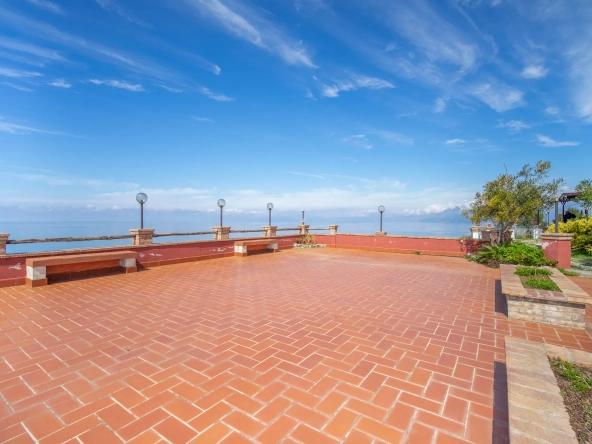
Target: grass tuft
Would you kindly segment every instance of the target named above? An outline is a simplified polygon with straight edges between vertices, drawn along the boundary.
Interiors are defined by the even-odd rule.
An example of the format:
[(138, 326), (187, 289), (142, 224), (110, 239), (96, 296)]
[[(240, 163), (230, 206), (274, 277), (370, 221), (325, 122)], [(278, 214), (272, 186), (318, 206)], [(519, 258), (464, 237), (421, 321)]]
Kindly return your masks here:
[(572, 389), (583, 392), (588, 392), (592, 387), (592, 378), (588, 377), (570, 363), (565, 361), (553, 360), (552, 363), (558, 373), (563, 376), (570, 380)]
[(517, 267), (515, 273), (516, 274), (520, 276), (551, 276), (552, 272), (549, 270), (541, 268), (531, 267)]
[(580, 274), (576, 272), (572, 271), (562, 268), (558, 268), (560, 267), (556, 268), (562, 273), (567, 276), (580, 276)]
[(547, 278), (541, 279), (535, 278), (531, 278), (522, 281), (524, 287), (529, 288), (542, 290), (557, 291), (561, 291), (555, 282)]

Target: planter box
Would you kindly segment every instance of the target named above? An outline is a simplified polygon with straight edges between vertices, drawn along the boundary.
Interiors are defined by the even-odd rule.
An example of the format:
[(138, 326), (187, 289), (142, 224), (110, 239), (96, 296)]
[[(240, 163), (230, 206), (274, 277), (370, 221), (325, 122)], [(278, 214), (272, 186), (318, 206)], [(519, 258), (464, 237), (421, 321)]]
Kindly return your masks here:
[(574, 283), (557, 270), (545, 267), (552, 272), (551, 278), (562, 291), (559, 292), (524, 288), (519, 276), (515, 274), (516, 266), (512, 265), (501, 265), (502, 292), (506, 297), (508, 312), (508, 318), (518, 320), (571, 328), (586, 329), (586, 305), (592, 303), (592, 298)]

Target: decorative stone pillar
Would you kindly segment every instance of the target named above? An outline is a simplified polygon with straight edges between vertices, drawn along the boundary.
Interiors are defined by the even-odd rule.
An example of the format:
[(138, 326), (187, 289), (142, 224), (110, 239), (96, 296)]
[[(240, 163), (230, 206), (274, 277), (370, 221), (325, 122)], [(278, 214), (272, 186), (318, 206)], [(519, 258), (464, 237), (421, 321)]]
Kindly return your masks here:
[(481, 239), (481, 232), (483, 229), (483, 227), (477, 226), (472, 226), (470, 230), (471, 230), (472, 238), (476, 240)]
[(542, 233), (542, 249), (546, 258), (553, 261), (557, 261), (557, 267), (568, 269), (571, 268), (571, 242), (574, 235), (570, 233)]
[(336, 224), (332, 224), (334, 225), (329, 225), (330, 235), (336, 235), (337, 233), (338, 225)]
[(130, 229), (130, 233), (135, 237), (132, 240), (132, 245), (138, 246), (143, 245), (149, 245), (153, 243), (153, 236), (155, 229)]
[(230, 238), (230, 233), (231, 227), (218, 226), (214, 226), (216, 227), (213, 227), (214, 235), (214, 239), (217, 240), (226, 240)]
[(277, 226), (263, 226), (264, 233), (264, 237), (275, 237), (277, 232)]
[(6, 254), (6, 244), (9, 237), (9, 233), (0, 233), (0, 255), (2, 255)]
[(386, 236), (387, 234), (387, 232), (385, 231), (376, 231), (375, 234), (375, 236)]
[(496, 243), (499, 238), (499, 232), (496, 230), (490, 230), (489, 233), (490, 238), (490, 242), (492, 246)]
[(298, 230), (299, 228), (299, 234), (301, 235), (305, 235), (309, 233), (308, 228), (309, 230), (310, 225), (306, 224), (302, 224), (297, 226)]

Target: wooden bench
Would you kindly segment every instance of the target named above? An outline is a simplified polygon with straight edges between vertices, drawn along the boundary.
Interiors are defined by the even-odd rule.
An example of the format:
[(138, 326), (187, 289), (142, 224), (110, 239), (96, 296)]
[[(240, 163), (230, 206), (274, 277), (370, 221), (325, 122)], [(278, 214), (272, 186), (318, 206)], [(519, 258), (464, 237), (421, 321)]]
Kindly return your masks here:
[(114, 252), (94, 253), (74, 255), (65, 255), (30, 258), (26, 259), (26, 285), (30, 287), (35, 287), (47, 285), (48, 283), (47, 275), (57, 271), (63, 271), (64, 266), (71, 265), (98, 262), (105, 264), (114, 262), (118, 261), (120, 267), (124, 268), (126, 273), (137, 272), (136, 261), (137, 253), (132, 251), (118, 251)]
[(259, 250), (264, 250), (268, 249), (274, 251), (278, 250), (278, 244), (276, 240), (270, 239), (263, 239), (259, 240), (237, 241), (234, 242), (234, 255), (237, 256), (244, 257), (248, 255), (248, 251)]

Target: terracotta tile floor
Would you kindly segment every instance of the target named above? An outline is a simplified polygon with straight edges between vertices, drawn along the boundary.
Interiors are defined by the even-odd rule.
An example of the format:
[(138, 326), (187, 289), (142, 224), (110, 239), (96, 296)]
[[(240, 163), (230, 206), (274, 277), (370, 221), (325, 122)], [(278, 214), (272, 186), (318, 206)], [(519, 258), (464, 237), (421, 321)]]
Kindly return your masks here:
[(89, 443), (133, 442), (257, 443), (414, 443), (507, 442), (507, 412), (503, 336), (510, 335), (592, 351), (592, 341), (587, 333), (506, 320), (497, 282), (499, 272), (460, 259), (337, 250), (290, 250), (281, 253), (168, 266), (130, 275), (117, 275), (57, 284), (35, 289), (17, 287), (0, 290), (0, 436), (2, 442)]

